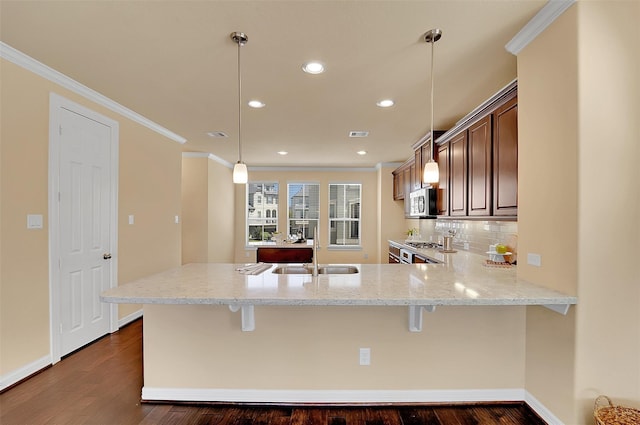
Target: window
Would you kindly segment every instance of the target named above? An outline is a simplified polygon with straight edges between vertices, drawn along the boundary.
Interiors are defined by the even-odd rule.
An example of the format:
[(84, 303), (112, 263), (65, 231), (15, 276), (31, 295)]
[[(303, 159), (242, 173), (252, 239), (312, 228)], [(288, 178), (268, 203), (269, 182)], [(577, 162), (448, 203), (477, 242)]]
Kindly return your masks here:
[(360, 237), (360, 227), (361, 184), (329, 184), (329, 212), (330, 238), (329, 242), (331, 246), (358, 246), (361, 244)]
[(319, 215), (319, 184), (311, 183), (290, 183), (288, 186), (288, 233), (293, 238), (300, 238), (300, 236), (307, 240), (313, 240), (314, 229), (318, 227)]
[(248, 245), (257, 245), (271, 240), (274, 233), (278, 231), (277, 219), (278, 197), (278, 183), (272, 182), (266, 183), (250, 183), (247, 185), (248, 189), (247, 203)]

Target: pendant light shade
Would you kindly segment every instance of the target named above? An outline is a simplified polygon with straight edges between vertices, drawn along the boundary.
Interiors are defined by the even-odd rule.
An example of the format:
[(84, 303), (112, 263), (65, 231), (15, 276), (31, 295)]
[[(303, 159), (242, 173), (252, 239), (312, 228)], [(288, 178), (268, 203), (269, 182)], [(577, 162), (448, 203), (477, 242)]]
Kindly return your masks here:
[(246, 164), (239, 161), (234, 165), (233, 172), (233, 184), (246, 184), (248, 181), (248, 173)]
[(242, 138), (242, 95), (241, 72), (241, 47), (245, 45), (248, 41), (247, 35), (241, 32), (234, 32), (230, 34), (231, 39), (238, 45), (238, 56), (237, 54), (238, 64), (237, 68), (238, 76), (238, 158), (238, 162), (234, 165), (233, 174), (233, 184), (246, 184), (248, 181), (248, 172), (246, 164), (242, 160), (242, 150), (241, 146)]
[(426, 43), (431, 43), (431, 91), (430, 96), (431, 104), (430, 135), (431, 139), (430, 160), (425, 166), (423, 174), (423, 180), (425, 183), (432, 184), (439, 182), (439, 169), (438, 164), (434, 160), (435, 137), (434, 136), (434, 45), (442, 37), (442, 31), (439, 29), (433, 29), (426, 32), (424, 38)]
[(424, 166), (423, 181), (426, 183), (439, 183), (439, 167), (437, 162), (431, 160)]

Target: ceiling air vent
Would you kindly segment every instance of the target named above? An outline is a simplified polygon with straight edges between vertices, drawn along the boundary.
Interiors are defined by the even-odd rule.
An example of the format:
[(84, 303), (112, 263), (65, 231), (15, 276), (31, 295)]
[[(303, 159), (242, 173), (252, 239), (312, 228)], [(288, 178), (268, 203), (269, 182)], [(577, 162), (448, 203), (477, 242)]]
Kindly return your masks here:
[(210, 137), (215, 138), (227, 138), (228, 136), (227, 134), (221, 131), (211, 131), (213, 132), (209, 132), (205, 133)]
[(367, 137), (369, 133), (368, 131), (350, 131), (349, 136), (349, 137), (354, 138), (358, 138)]

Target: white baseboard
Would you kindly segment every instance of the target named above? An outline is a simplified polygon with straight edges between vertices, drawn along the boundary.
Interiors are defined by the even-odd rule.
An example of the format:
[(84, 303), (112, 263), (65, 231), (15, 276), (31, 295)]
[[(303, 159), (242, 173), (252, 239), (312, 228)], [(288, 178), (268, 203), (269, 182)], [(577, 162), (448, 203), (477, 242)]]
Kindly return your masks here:
[(526, 390), (524, 400), (529, 406), (533, 410), (546, 422), (550, 425), (564, 425), (562, 421), (558, 418), (545, 406), (530, 393)]
[(143, 310), (141, 309), (139, 310), (134, 312), (118, 320), (118, 326), (119, 328), (124, 326), (134, 321), (143, 316)]
[(49, 355), (47, 355), (18, 369), (11, 372), (5, 375), (0, 376), (0, 391), (1, 391), (9, 387), (48, 366), (52, 364), (51, 359)]
[(146, 401), (222, 402), (292, 404), (303, 403), (331, 404), (368, 403), (374, 404), (395, 403), (447, 403), (470, 402), (513, 401), (524, 401), (525, 391), (521, 389), (460, 390), (256, 390), (234, 389), (217, 389), (205, 388), (199, 389), (142, 387), (142, 399)]

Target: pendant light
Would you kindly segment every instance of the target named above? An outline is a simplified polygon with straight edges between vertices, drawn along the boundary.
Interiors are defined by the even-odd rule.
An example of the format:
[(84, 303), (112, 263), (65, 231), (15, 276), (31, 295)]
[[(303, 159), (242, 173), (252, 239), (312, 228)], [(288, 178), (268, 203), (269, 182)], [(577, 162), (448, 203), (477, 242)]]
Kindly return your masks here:
[(246, 184), (248, 181), (248, 173), (246, 164), (242, 160), (242, 154), (241, 143), (242, 139), (241, 135), (242, 119), (241, 111), (242, 113), (241, 66), (241, 47), (245, 45), (248, 41), (247, 35), (241, 32), (234, 32), (230, 34), (231, 39), (238, 45), (238, 52), (237, 56), (238, 62), (238, 136), (238, 162), (234, 165), (233, 172), (233, 183), (238, 184)]
[(431, 140), (430, 159), (424, 168), (423, 181), (430, 184), (439, 182), (439, 170), (438, 163), (434, 161), (434, 149), (435, 145), (434, 128), (434, 45), (442, 37), (442, 31), (439, 29), (432, 29), (425, 33), (424, 38), (426, 43), (431, 43), (431, 119), (430, 134)]

